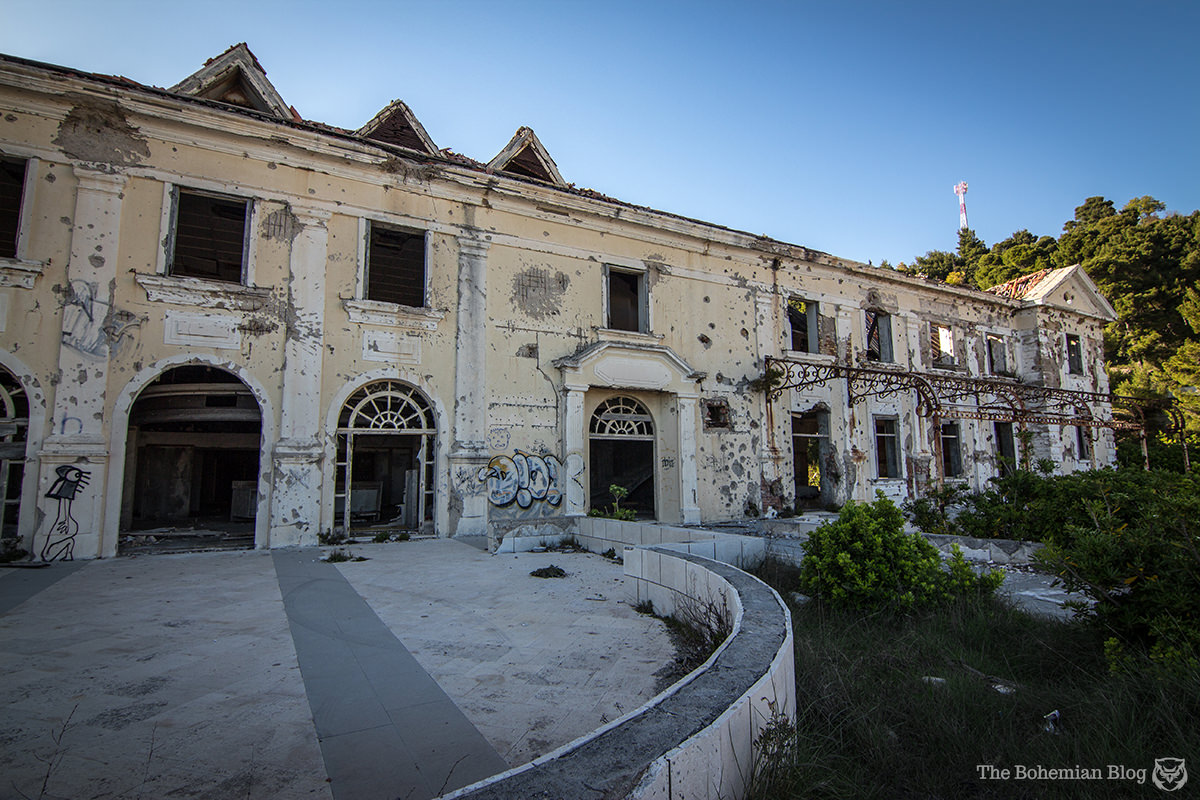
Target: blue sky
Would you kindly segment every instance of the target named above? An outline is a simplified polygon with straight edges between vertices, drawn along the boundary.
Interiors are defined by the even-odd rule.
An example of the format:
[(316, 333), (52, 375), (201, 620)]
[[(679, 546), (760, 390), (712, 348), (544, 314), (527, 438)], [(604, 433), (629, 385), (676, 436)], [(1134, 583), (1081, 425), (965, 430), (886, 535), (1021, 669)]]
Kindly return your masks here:
[(1200, 206), (1200, 3), (1189, 0), (1145, 2), (828, 2), (458, 2), (228, 2), (3, 0), (0, 52), (169, 87), (232, 44), (246, 40), (283, 96), (307, 119), (356, 129), (395, 97), (407, 101), (437, 144), (486, 162), (502, 148), (520, 125), (533, 127), (568, 181), (621, 199), (818, 249), (859, 261), (908, 261), (930, 249), (954, 249), (959, 218), (953, 184), (966, 179), (969, 223), (989, 245), (1021, 228), (1054, 236), (1087, 196), (1104, 195), (1119, 206), (1146, 193), (1187, 214)]

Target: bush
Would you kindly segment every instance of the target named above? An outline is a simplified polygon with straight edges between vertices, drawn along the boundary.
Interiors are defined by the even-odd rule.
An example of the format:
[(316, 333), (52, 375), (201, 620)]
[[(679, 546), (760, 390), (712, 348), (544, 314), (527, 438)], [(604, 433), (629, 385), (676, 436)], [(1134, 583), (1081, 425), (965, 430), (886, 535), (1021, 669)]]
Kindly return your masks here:
[(837, 520), (814, 531), (804, 545), (805, 555), (801, 565), (801, 589), (832, 605), (874, 609), (899, 608), (905, 610), (938, 604), (959, 596), (992, 593), (1003, 579), (1002, 573), (976, 574), (956, 549), (948, 570), (944, 569), (938, 551), (919, 534), (906, 534), (903, 530), (904, 519), (899, 509), (879, 492), (873, 504), (847, 503)]
[(1184, 474), (1119, 470), (1095, 473), (1067, 516), (1066, 526), (1036, 557), (1040, 564), (1058, 576), (1069, 590), (1085, 594), (1093, 603), (1077, 611), (1112, 634), (1105, 648), (1112, 668), (1128, 667), (1144, 653), (1156, 664), (1171, 669), (1200, 670), (1200, 478)]

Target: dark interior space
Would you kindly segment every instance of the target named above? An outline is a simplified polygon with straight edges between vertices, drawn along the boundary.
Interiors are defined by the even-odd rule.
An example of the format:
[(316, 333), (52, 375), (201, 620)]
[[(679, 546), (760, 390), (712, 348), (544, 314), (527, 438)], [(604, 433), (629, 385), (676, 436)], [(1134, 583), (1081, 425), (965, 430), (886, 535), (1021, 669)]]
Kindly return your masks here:
[(188, 366), (170, 370), (143, 390), (130, 411), (126, 487), (123, 495), (121, 552), (168, 551), (241, 547), (253, 547), (260, 459), (261, 420), (258, 405), (250, 390), (232, 374), (207, 366)]
[(620, 501), (621, 508), (632, 508), (639, 518), (655, 519), (656, 514), (654, 493), (654, 441), (611, 439), (591, 439), (590, 499), (592, 509), (608, 508), (613, 505), (613, 498), (608, 488), (615, 483), (629, 490), (629, 494)]

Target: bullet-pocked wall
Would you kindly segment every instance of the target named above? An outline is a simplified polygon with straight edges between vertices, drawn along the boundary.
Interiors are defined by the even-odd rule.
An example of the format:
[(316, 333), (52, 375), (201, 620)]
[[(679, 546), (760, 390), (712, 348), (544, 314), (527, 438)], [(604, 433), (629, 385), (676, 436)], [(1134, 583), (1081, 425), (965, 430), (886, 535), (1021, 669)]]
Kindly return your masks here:
[[(580, 515), (623, 508), (643, 519), (693, 524), (870, 499), (878, 489), (899, 500), (947, 479), (981, 487), (1011, 457), (1051, 458), (1062, 471), (1112, 462), (1111, 429), (1063, 424), (1012, 424), (971, 415), (929, 418), (910, 389), (856, 393), (831, 367), (867, 367), (872, 374), (957, 376), (1105, 394), (1101, 329), (1113, 312), (1080, 269), (1059, 270), (998, 295), (955, 288), (608, 198), (569, 186), (529, 128), (486, 164), (437, 148), (404, 103), (393, 103), (357, 132), (305, 122), (279, 98), (244, 45), (239, 44), (169, 91), (0, 56), (0, 231), (12, 231), (0, 245), (0, 470), (5, 490), (4, 537), (47, 559), (104, 556), (169, 546), (302, 546), (338, 532), (504, 537), (562, 532)], [(768, 357), (829, 373), (778, 391), (762, 383)], [(1110, 411), (1101, 398), (1082, 410), (1102, 421)]]

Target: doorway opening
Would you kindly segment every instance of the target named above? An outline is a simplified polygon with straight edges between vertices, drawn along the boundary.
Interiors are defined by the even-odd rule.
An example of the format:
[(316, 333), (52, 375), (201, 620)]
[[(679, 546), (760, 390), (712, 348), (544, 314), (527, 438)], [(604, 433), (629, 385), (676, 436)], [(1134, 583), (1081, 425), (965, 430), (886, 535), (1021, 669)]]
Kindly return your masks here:
[(19, 546), (19, 527), (20, 505), (24, 473), (26, 441), (29, 421), (28, 398), (18, 379), (6, 369), (0, 366), (0, 486), (2, 509), (0, 537), (4, 540), (0, 553)]
[(433, 533), (436, 438), (436, 420), (430, 405), (415, 387), (394, 380), (384, 380), (371, 383), (359, 389), (348, 399), (339, 416), (335, 468), (335, 518), (343, 533), (374, 531)]
[(829, 415), (827, 411), (811, 411), (800, 414), (792, 414), (792, 443), (796, 510), (828, 507), (830, 500), (830, 480), (824, 468), (829, 452)]
[(261, 451), (261, 411), (250, 389), (232, 373), (203, 364), (171, 368), (141, 391), (130, 412), (119, 553), (172, 552), (218, 549), (248, 549), (254, 547)]
[(621, 501), (621, 508), (631, 508), (639, 518), (656, 518), (654, 470), (655, 435), (653, 419), (646, 408), (633, 397), (613, 397), (601, 403), (591, 417), (589, 436), (590, 464), (590, 504), (594, 510), (613, 504), (610, 486), (622, 486), (628, 493)]

